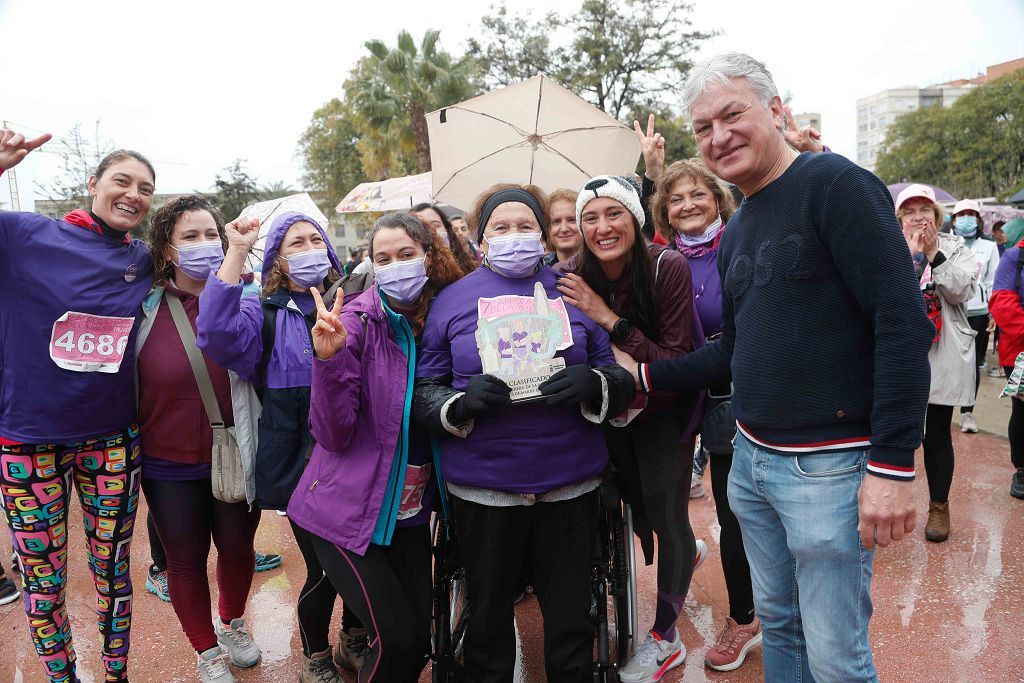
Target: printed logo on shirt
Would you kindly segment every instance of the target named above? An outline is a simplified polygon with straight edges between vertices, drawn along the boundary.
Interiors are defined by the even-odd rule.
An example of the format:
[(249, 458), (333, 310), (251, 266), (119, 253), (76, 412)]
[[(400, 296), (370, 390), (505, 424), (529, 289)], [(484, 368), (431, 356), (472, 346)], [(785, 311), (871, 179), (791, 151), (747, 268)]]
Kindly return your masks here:
[(138, 266), (134, 264), (129, 265), (124, 274), (124, 280), (129, 283), (134, 282), (137, 277), (138, 273)]

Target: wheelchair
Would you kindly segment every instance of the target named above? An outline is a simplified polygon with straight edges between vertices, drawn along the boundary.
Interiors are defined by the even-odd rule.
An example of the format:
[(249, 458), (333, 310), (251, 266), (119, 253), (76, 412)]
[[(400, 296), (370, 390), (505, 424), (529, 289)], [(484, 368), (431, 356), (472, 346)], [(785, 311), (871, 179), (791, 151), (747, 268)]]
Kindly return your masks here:
[[(639, 644), (636, 574), (636, 558), (634, 549), (632, 510), (620, 497), (614, 481), (607, 477), (599, 491), (598, 535), (594, 545), (594, 562), (591, 575), (591, 598), (590, 617), (595, 629), (595, 656), (590, 678), (596, 683), (618, 682), (617, 671), (635, 651)], [(460, 683), (464, 681), (461, 660), (467, 626), (472, 617), (471, 602), (466, 591), (465, 571), (460, 559), (457, 541), (452, 534), (449, 521), (437, 513), (432, 523), (434, 570), (431, 668), (433, 683)]]

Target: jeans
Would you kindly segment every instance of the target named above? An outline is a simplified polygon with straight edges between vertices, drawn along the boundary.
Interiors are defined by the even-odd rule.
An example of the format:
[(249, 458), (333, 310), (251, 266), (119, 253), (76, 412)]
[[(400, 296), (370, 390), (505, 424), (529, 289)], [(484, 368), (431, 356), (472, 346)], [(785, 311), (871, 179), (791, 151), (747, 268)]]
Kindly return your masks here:
[(869, 643), (868, 626), (872, 611), (870, 591), (874, 553), (862, 547), (858, 531), (858, 491), (866, 471), (867, 450), (855, 450), (792, 455), (768, 452), (737, 433), (727, 493), (731, 507), (738, 518), (751, 571), (755, 607), (763, 626), (763, 654), (766, 683), (877, 681)]

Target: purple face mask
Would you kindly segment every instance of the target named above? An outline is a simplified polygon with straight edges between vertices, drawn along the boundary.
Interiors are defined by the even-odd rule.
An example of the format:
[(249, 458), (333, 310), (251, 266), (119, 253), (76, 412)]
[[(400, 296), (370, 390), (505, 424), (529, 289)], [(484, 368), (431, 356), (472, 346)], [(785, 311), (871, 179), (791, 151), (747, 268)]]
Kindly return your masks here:
[(207, 241), (175, 248), (178, 253), (178, 266), (185, 275), (194, 280), (205, 281), (211, 272), (218, 270), (224, 258), (222, 243), (218, 241)]
[(282, 256), (289, 264), (289, 278), (297, 285), (305, 289), (321, 285), (332, 265), (330, 261), (327, 249), (314, 249), (293, 254), (289, 256)]
[(386, 294), (390, 300), (403, 304), (410, 304), (418, 299), (428, 279), (425, 270), (424, 257), (397, 262), (382, 266), (376, 266), (374, 270), (375, 278), (382, 292)]
[(541, 258), (544, 254), (544, 248), (541, 242), (541, 235), (538, 231), (529, 233), (519, 233), (489, 238), (488, 243), (487, 261), (493, 270), (501, 275), (511, 278), (523, 278), (531, 276), (537, 271)]

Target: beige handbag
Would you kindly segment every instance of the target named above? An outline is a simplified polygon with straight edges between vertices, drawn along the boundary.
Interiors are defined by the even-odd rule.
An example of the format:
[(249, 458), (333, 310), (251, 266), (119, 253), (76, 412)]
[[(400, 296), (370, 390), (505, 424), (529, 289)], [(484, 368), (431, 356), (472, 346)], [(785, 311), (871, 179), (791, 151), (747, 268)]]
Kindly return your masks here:
[(209, 373), (201, 352), (198, 348), (194, 331), (180, 300), (165, 290), (164, 295), (176, 327), (189, 359), (213, 433), (211, 469), (212, 493), (216, 499), (229, 503), (246, 501), (245, 480), (240, 451), (232, 428), (225, 427)]

